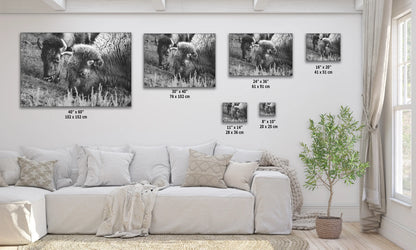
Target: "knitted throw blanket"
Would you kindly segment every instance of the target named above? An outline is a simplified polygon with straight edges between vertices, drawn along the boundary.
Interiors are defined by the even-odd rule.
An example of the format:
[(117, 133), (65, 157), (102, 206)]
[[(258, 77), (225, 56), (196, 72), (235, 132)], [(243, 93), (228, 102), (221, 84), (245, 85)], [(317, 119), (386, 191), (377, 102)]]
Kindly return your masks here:
[(262, 158), (260, 162), (260, 166), (258, 170), (267, 171), (277, 171), (283, 174), (287, 175), (290, 181), (291, 194), (292, 206), (293, 218), (292, 229), (297, 230), (310, 230), (315, 228), (315, 221), (317, 216), (324, 215), (324, 213), (320, 212), (316, 212), (302, 213), (303, 201), (303, 197), (301, 187), (298, 179), (296, 173), (295, 169), (289, 167), (289, 161), (286, 159), (280, 158), (271, 153), (267, 151), (263, 153)]

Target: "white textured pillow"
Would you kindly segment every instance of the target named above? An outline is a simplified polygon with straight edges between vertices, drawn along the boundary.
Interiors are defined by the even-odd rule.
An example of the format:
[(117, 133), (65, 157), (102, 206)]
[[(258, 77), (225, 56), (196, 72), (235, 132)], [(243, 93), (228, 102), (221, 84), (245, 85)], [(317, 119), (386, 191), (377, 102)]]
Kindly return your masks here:
[(173, 185), (182, 185), (184, 182), (186, 174), (189, 164), (189, 151), (190, 149), (212, 156), (215, 148), (216, 142), (209, 143), (193, 146), (168, 146), (169, 157), (171, 166), (171, 180)]
[(253, 173), (255, 172), (259, 165), (257, 162), (240, 163), (231, 161), (228, 166), (225, 172), (224, 177), (225, 184), (229, 187), (236, 188), (248, 191), (250, 191), (251, 184)]
[(78, 175), (76, 183), (73, 185), (78, 186), (83, 186), (85, 182), (87, 176), (88, 168), (87, 155), (84, 149), (91, 149), (104, 151), (111, 152), (122, 152), (127, 153), (128, 151), (128, 147), (126, 146), (85, 146), (75, 145), (76, 157), (78, 171)]
[(160, 187), (169, 185), (170, 172), (169, 157), (168, 152), (166, 146), (136, 146), (130, 145), (129, 147), (131, 153), (134, 153), (134, 157), (130, 167), (131, 182), (138, 182), (147, 181), (152, 184)]
[(28, 159), (33, 160), (40, 162), (51, 161), (57, 161), (54, 170), (54, 177), (55, 185), (57, 189), (68, 186), (72, 185), (72, 181), (70, 177), (72, 169), (75, 165), (75, 162), (73, 158), (73, 152), (74, 148), (70, 147), (52, 150), (36, 148), (34, 147), (28, 147), (22, 146), (21, 149), (23, 153)]
[(219, 144), (216, 145), (214, 155), (218, 155), (231, 154), (233, 155), (231, 161), (240, 162), (260, 162), (260, 160), (263, 154), (263, 151), (255, 150), (249, 150), (232, 147)]
[(86, 148), (85, 151), (87, 155), (88, 167), (88, 171), (86, 179), (84, 186), (90, 187), (91, 186), (113, 186), (126, 185), (131, 183), (131, 180), (129, 170), (129, 166), (132, 160), (134, 155), (131, 153), (127, 153), (111, 152), (89, 149)]
[(20, 176), (20, 168), (17, 161), (19, 155), (17, 152), (9, 151), (0, 151), (0, 174), (3, 178), (6, 183), (10, 185), (14, 185), (18, 180)]

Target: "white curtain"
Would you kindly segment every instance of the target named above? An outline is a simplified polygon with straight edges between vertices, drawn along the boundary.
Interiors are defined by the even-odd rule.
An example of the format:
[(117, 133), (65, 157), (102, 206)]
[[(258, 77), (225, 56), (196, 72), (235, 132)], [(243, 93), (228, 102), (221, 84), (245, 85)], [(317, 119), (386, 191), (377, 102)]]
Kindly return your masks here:
[(392, 0), (364, 0), (363, 11), (363, 32), (364, 46), (363, 51), (364, 55), (363, 62), (363, 122), (366, 126), (362, 134), (361, 149), (361, 160), (369, 163), (369, 167), (361, 181), (361, 207), (360, 211), (361, 223), (361, 229), (365, 232), (377, 230), (380, 226), (381, 220), (381, 216), (385, 213), (386, 199), (385, 189), (386, 191), (382, 149), (382, 144), (379, 127), (379, 122), (384, 100), (389, 56), (389, 50), (391, 31), (391, 22)]

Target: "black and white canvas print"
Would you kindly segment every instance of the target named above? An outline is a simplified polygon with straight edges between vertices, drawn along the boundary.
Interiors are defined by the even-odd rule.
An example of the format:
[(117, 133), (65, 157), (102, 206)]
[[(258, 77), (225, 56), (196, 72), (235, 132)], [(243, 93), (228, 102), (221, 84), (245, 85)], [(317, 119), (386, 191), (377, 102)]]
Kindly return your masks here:
[(262, 117), (272, 117), (276, 116), (276, 103), (274, 102), (263, 102), (259, 103), (259, 116)]
[(167, 34), (144, 34), (144, 88), (213, 88), (216, 84), (216, 35), (212, 33), (171, 33)]
[(131, 106), (131, 33), (20, 33), (20, 65), (21, 71), (20, 84), (20, 107), (126, 107)]
[(222, 119), (223, 123), (247, 123), (247, 103), (245, 102), (226, 102), (222, 104)]
[(306, 61), (311, 62), (337, 62), (341, 61), (341, 33), (307, 33), (306, 36)]
[(229, 75), (233, 77), (250, 76), (270, 76), (289, 77), (293, 75), (293, 33), (263, 33), (237, 34), (229, 34)]

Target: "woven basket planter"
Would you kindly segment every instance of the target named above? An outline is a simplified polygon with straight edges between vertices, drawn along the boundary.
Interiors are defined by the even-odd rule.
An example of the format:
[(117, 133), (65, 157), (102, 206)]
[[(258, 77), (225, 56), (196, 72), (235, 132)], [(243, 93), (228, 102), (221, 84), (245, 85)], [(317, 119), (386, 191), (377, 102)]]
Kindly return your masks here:
[(318, 235), (319, 238), (326, 239), (338, 239), (341, 233), (342, 229), (342, 218), (338, 217), (319, 216), (316, 220), (316, 231)]

